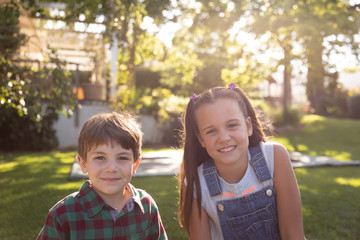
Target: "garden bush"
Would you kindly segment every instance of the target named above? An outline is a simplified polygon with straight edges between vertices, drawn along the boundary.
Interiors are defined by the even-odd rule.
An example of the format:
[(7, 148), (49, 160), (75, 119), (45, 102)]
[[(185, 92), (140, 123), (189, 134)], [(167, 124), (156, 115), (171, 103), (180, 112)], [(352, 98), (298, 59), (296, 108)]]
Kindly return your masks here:
[(1, 134), (0, 141), (0, 150), (6, 151), (19, 150), (17, 151), (50, 150), (57, 146), (58, 142), (56, 138), (55, 132), (52, 128), (52, 124), (57, 118), (59, 112), (63, 112), (66, 116), (70, 116), (78, 102), (73, 91), (73, 84), (69, 72), (65, 70), (66, 63), (59, 60), (54, 51), (48, 55), (50, 62), (36, 62), (29, 59), (23, 59), (17, 54), (20, 47), (26, 43), (27, 36), (20, 33), (19, 23), (20, 11), (20, 1), (0, 1), (0, 130)]
[(358, 95), (356, 95), (349, 98), (348, 103), (348, 108), (350, 117), (360, 119), (360, 94)]
[(295, 126), (299, 124), (301, 119), (303, 115), (304, 114), (302, 110), (296, 107), (291, 107), (288, 111), (287, 115), (285, 118), (284, 113), (282, 108), (277, 108), (273, 109), (272, 108), (270, 112), (268, 112), (269, 118), (271, 119), (272, 123), (275, 127), (279, 127), (288, 125)]
[(26, 116), (20, 117), (15, 109), (7, 109), (3, 106), (0, 106), (0, 130), (1, 134), (0, 141), (0, 151), (3, 151), (7, 152), (12, 151), (39, 151), (50, 150), (58, 146), (58, 142), (55, 131), (52, 127), (52, 124), (58, 119), (58, 114), (54, 110), (50, 111), (42, 118), (40, 123), (34, 121), (30, 117)]

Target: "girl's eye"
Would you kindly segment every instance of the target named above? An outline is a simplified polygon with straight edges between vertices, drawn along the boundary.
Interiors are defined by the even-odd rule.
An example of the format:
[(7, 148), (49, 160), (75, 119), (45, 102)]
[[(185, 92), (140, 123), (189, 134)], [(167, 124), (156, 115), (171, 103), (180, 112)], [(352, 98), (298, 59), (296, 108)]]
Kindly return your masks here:
[(215, 131), (216, 130), (213, 129), (206, 131), (205, 135), (206, 134), (207, 135), (215, 133)]
[(118, 160), (124, 161), (125, 159), (125, 161), (129, 159), (126, 157), (119, 157)]
[(98, 156), (94, 158), (97, 160), (105, 160), (105, 157), (101, 156)]
[(232, 124), (229, 124), (228, 127), (230, 128), (234, 128), (238, 126), (238, 124), (234, 124), (236, 123)]

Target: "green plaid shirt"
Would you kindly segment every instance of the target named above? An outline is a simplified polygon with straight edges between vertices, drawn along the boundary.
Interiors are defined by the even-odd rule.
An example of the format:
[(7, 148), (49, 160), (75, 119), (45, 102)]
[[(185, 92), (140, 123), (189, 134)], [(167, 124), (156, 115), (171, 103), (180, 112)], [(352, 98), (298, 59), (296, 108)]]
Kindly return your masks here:
[(128, 187), (133, 195), (114, 221), (111, 213), (114, 209), (105, 203), (103, 199), (90, 187), (90, 182), (86, 181), (82, 186), (79, 191), (72, 194), (59, 201), (49, 212), (44, 226), (36, 239), (90, 239), (94, 240), (123, 239), (167, 239), (167, 235), (163, 226), (157, 206), (151, 196), (144, 191), (136, 188), (129, 183)]

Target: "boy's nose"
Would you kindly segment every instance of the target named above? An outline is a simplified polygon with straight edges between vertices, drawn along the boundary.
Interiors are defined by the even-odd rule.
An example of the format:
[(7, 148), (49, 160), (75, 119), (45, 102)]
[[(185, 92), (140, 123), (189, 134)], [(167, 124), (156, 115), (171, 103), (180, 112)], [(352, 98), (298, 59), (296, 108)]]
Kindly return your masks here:
[(107, 162), (106, 169), (108, 171), (115, 171), (117, 170), (117, 166), (116, 161), (115, 159), (111, 159)]

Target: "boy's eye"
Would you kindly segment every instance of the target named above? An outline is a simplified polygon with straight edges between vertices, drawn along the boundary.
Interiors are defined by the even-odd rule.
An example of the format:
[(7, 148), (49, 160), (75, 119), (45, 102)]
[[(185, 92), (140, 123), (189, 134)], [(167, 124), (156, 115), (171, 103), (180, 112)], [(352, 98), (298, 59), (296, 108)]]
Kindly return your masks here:
[(125, 160), (129, 160), (129, 158), (127, 157), (119, 157), (118, 160), (120, 160), (124, 161)]
[(105, 160), (105, 157), (101, 156), (96, 156), (95, 159), (98, 160)]

